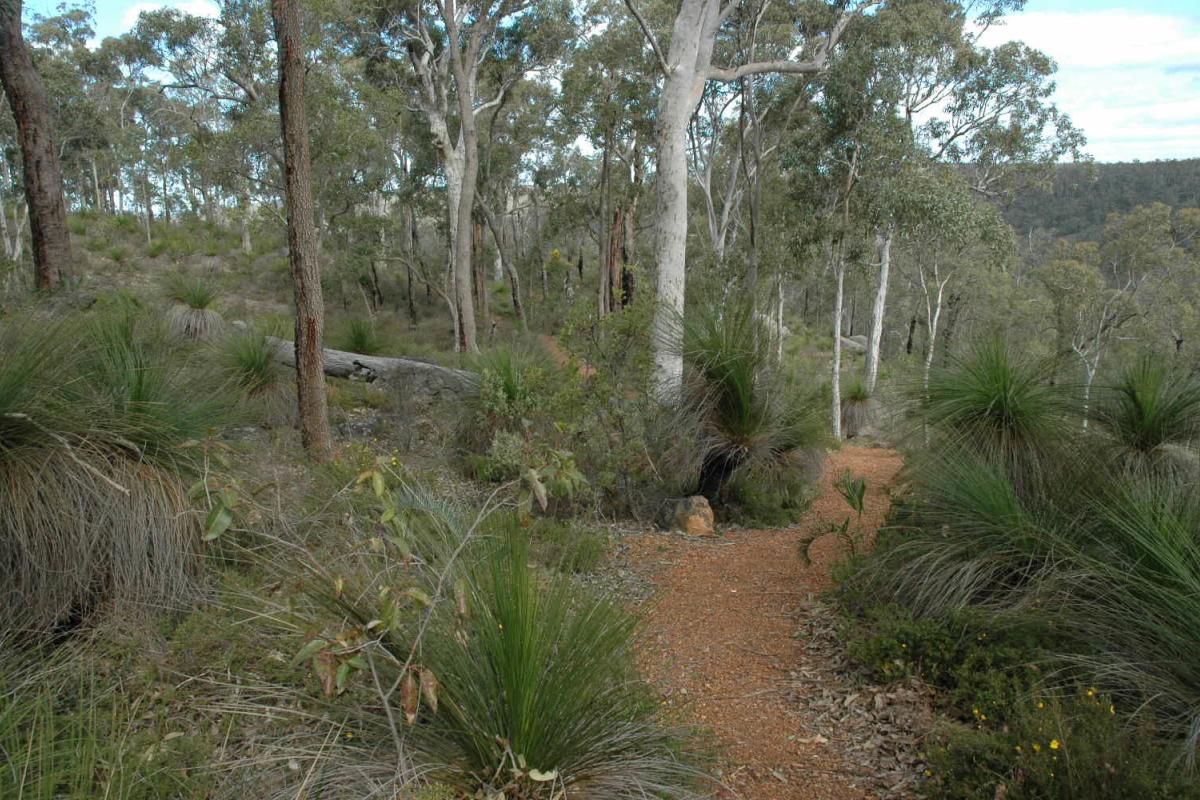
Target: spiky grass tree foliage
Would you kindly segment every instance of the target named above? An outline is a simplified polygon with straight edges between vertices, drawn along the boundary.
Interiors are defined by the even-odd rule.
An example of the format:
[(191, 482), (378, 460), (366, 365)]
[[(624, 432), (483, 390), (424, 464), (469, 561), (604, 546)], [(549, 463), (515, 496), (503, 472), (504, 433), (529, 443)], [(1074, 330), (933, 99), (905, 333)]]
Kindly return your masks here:
[(76, 326), (43, 320), (11, 320), (0, 332), (0, 509), (0, 628), (43, 631), (84, 617), (105, 602), (166, 604), (190, 593), (196, 568), (197, 532), (180, 475), (189, 457), (179, 446), (201, 434), (219, 408), (199, 386), (187, 385), (178, 371), (153, 360), (148, 345), (137, 337), (134, 322), (124, 314), (113, 314)]
[(948, 368), (934, 372), (922, 394), (924, 421), (948, 441), (1004, 466), (1021, 483), (1035, 479), (1072, 428), (1071, 407), (1061, 389), (1049, 383), (1049, 366), (1017, 354), (1001, 339), (990, 339), (977, 344), (967, 355), (954, 359)]
[[(416, 773), (413, 764), (427, 764), (434, 778), (464, 796), (517, 797), (535, 800), (566, 796), (597, 798), (693, 798), (702, 779), (685, 733), (663, 722), (652, 693), (636, 676), (632, 647), (637, 624), (620, 605), (531, 566), (525, 532), (514, 522), (485, 539), (479, 532), (480, 516), (433, 500), (417, 490), (387, 491), (373, 473), (367, 482), (374, 485), (389, 536), (376, 539), (372, 525), (362, 541), (315, 559), (304, 554), (292, 565), (272, 559), (293, 586), (297, 568), (303, 576), (304, 601), (292, 600), (270, 613), (292, 630), (322, 631), (299, 649), (333, 698), (344, 691), (346, 703), (331, 700), (329, 715), (345, 716), (356, 741), (375, 742), (378, 767)], [(357, 796), (353, 787), (342, 786), (346, 796)]]
[(824, 443), (817, 402), (794, 381), (785, 381), (773, 359), (772, 336), (748, 304), (735, 304), (723, 307), (703, 306), (692, 309), (681, 322), (685, 376), (682, 398), (672, 417), (674, 431), (687, 445), (676, 452), (677, 472), (699, 476), (695, 490), (712, 500), (719, 500), (729, 482), (742, 473), (768, 480), (780, 472), (801, 469), (804, 451)]
[[(980, 423), (978, 409), (969, 415), (937, 396), (954, 436), (937, 439), (953, 446), (933, 455), (912, 458), (907, 469), (913, 486), (875, 550), (847, 580), (847, 597), (867, 604), (897, 602), (922, 617), (948, 618), (964, 607), (986, 614), (999, 625), (1013, 612), (1046, 624), (1047, 681), (1083, 681), (1123, 699), (1128, 707), (1153, 710), (1161, 732), (1181, 744), (1190, 761), (1200, 746), (1200, 644), (1200, 510), (1190, 472), (1159, 468), (1165, 450), (1195, 458), (1188, 382), (1147, 361), (1135, 363), (1114, 388), (1097, 417), (1118, 446), (1115, 453), (1104, 436), (1075, 436), (1074, 442), (1042, 447), (1057, 431), (1054, 413), (1046, 423)], [(1055, 399), (995, 402), (1015, 408), (1054, 406)], [(1010, 397), (1035, 392), (1026, 380), (1011, 379)], [(1013, 412), (1000, 417), (1042, 420), (1042, 413)], [(1033, 482), (1019, 469), (1030, 464), (1041, 472)], [(993, 352), (990, 372), (1003, 373)], [(996, 434), (1008, 426), (1024, 435)], [(971, 409), (988, 405), (974, 400)]]
[(1145, 356), (1127, 367), (1116, 382), (1102, 391), (1095, 413), (1096, 419), (1113, 440), (1118, 450), (1118, 458), (1130, 468), (1136, 470), (1180, 463), (1188, 459), (1179, 459), (1200, 440), (1200, 379), (1153, 356)]
[(268, 392), (279, 386), (281, 378), (281, 368), (276, 357), (276, 350), (265, 334), (257, 330), (244, 330), (232, 334), (225, 343), (222, 357), (224, 370), (231, 380), (246, 391), (251, 396), (258, 396)]
[(365, 355), (376, 355), (382, 350), (382, 341), (373, 318), (356, 318), (348, 319), (338, 337), (338, 346), (344, 350)]
[(956, 455), (922, 461), (918, 480), (906, 502), (911, 511), (898, 530), (892, 530), (882, 539), (876, 553), (849, 581), (861, 596), (869, 598), (886, 597), (904, 605), (919, 616), (941, 616), (975, 604), (1004, 610), (1022, 604), (1025, 588), (1046, 570), (1048, 561), (1044, 532), (1036, 515), (1026, 508), (1006, 474), (994, 465), (962, 452)]
[(1090, 680), (1137, 706), (1144, 704), (1156, 713), (1165, 730), (1183, 740), (1188, 761), (1193, 765), (1200, 750), (1200, 578), (1200, 506), (1191, 487), (1160, 476), (1131, 479), (1092, 496), (1095, 516), (1082, 522), (1078, 552), (1064, 568), (1056, 570), (1039, 589), (1051, 614), (1061, 625), (1072, 647), (1060, 656)]
[(172, 331), (178, 337), (191, 340), (210, 341), (217, 337), (224, 328), (223, 318), (215, 308), (218, 297), (217, 287), (203, 277), (178, 273), (168, 278), (166, 290), (168, 299), (171, 303), (168, 309), (167, 318)]

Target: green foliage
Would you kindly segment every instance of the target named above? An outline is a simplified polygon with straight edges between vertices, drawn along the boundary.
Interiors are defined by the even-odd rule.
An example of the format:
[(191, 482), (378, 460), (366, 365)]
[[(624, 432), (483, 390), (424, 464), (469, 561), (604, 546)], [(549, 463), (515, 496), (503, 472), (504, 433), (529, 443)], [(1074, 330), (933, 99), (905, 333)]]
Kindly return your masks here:
[(212, 308), (215, 304), (219, 295), (217, 288), (213, 283), (200, 276), (178, 272), (173, 274), (167, 279), (165, 292), (168, 299), (194, 310), (204, 310)]
[(684, 392), (670, 426), (678, 441), (686, 443), (676, 455), (675, 472), (697, 476), (698, 492), (713, 500), (724, 500), (731, 480), (739, 474), (762, 478), (797, 469), (805, 451), (824, 444), (823, 423), (816, 404), (773, 364), (771, 336), (747, 304), (723, 307), (709, 306), (693, 308), (681, 323), (684, 359), (687, 367)]
[(126, 263), (132, 254), (131, 249), (122, 244), (115, 244), (108, 247), (106, 254), (108, 258), (118, 264), (122, 265)]
[(253, 329), (234, 333), (224, 344), (225, 369), (235, 383), (243, 387), (248, 394), (257, 395), (276, 387), (279, 383), (281, 370), (276, 358), (275, 350), (264, 333)]
[(721, 509), (722, 519), (743, 526), (753, 528), (768, 528), (792, 525), (801, 519), (811, 506), (818, 492), (812, 480), (817, 468), (797, 457), (794, 469), (785, 469), (769, 475), (737, 475), (726, 486), (726, 498)]
[(214, 307), (218, 297), (218, 291), (212, 283), (202, 277), (176, 273), (167, 280), (166, 294), (171, 303), (168, 309), (167, 318), (172, 332), (177, 336), (184, 339), (207, 341), (214, 339), (223, 329), (224, 325), (222, 316)]
[(0, 504), (5, 508), (0, 527), (0, 627), (44, 631), (70, 620), (82, 620), (102, 603), (163, 604), (188, 596), (194, 587), (197, 558), (198, 531), (179, 472), (188, 470), (203, 456), (200, 440), (223, 412), (224, 404), (214, 399), (218, 387), (199, 385), (179, 369), (159, 361), (131, 315), (118, 309), (76, 326), (37, 318), (0, 329)]
[(373, 318), (355, 318), (347, 320), (336, 341), (336, 348), (365, 355), (376, 355), (382, 350), (383, 344)]
[(1151, 356), (1144, 356), (1125, 369), (1119, 380), (1102, 394), (1096, 410), (1096, 417), (1122, 451), (1122, 456), (1134, 468), (1156, 465), (1166, 459), (1170, 448), (1185, 448), (1194, 445), (1200, 435), (1200, 382), (1194, 376)]
[(186, 796), (207, 791), (205, 776), (179, 768), (179, 751), (189, 744), (173, 736), (164, 742), (161, 732), (139, 730), (144, 712), (138, 700), (100, 675), (85, 656), (68, 648), (40, 662), (9, 650), (0, 661), (0, 754), (0, 797), (34, 800), (89, 800), (100, 797), (116, 800), (150, 800), (170, 796)]
[(1049, 366), (1016, 355), (1005, 342), (994, 338), (976, 345), (966, 357), (954, 359), (950, 367), (933, 373), (924, 392), (923, 411), (928, 424), (945, 435), (951, 443), (962, 446), (1003, 467), (1020, 483), (1036, 480), (1045, 461), (1066, 435), (1071, 421), (1061, 390), (1048, 383)]
[(697, 775), (681, 756), (682, 739), (656, 723), (656, 699), (633, 673), (634, 620), (616, 604), (587, 596), (562, 579), (540, 579), (527, 568), (529, 553), (520, 537), (510, 536), (493, 546), (478, 568), (467, 575), (466, 601), (470, 622), (443, 614), (444, 630), (427, 643), (427, 658), (439, 678), (445, 702), (427, 723), (431, 753), (461, 770), (461, 776), (446, 777), (468, 792), (476, 790), (548, 798), (565, 789), (598, 798), (687, 797)]
[(1116, 800), (1135, 797), (1153, 800), (1186, 800), (1200, 797), (1200, 785), (1174, 763), (1174, 754), (1156, 740), (1154, 730), (1141, 720), (1131, 725), (1114, 712), (1110, 699), (1089, 687), (1067, 697), (1028, 698), (1019, 705), (1003, 727), (981, 722), (973, 726), (949, 725), (937, 730), (927, 745), (930, 780), (924, 790), (928, 797), (960, 800), (991, 800), (998, 796), (1027, 800), (1046, 798)]
[[(321, 632), (299, 647), (295, 663), (309, 663), (331, 701), (326, 713), (346, 719), (358, 738), (369, 741), (382, 768), (394, 768), (400, 751), (434, 767), (432, 777), (462, 793), (549, 799), (565, 789), (592, 797), (692, 797), (698, 774), (683, 734), (661, 722), (654, 693), (635, 677), (632, 646), (637, 623), (620, 605), (590, 594), (564, 575), (544, 574), (531, 565), (531, 547), (516, 515), (484, 523), (472, 512), (428, 498), (381, 462), (361, 472), (355, 486), (375, 502), (361, 530), (318, 557), (297, 553), (297, 561), (269, 560), (291, 586), (299, 579), (302, 595), (273, 611), (286, 629)], [(538, 532), (555, 537), (548, 525)]]
[(842, 395), (843, 401), (849, 403), (864, 403), (872, 397), (867, 389), (865, 382), (859, 377), (855, 377), (843, 388)]

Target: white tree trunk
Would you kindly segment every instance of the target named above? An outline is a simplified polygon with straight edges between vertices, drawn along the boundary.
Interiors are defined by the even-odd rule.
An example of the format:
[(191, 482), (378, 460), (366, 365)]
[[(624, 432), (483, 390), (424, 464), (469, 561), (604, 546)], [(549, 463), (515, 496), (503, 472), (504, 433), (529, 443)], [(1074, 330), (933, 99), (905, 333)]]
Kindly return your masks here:
[(840, 386), (840, 375), (842, 347), (841, 343), (842, 339), (841, 332), (844, 301), (844, 285), (845, 265), (839, 257), (835, 265), (835, 295), (833, 319), (833, 349), (831, 383), (832, 393), (832, 402), (831, 406), (833, 435), (839, 441), (842, 437), (841, 399)]
[(1083, 411), (1082, 428), (1086, 431), (1089, 426), (1090, 396), (1095, 376), (1098, 368), (1099, 360), (1099, 352), (1096, 356), (1090, 363), (1085, 361), (1086, 378), (1083, 393)]
[(927, 324), (928, 332), (926, 352), (923, 367), (923, 388), (928, 389), (932, 364), (935, 352), (936, 340), (942, 307), (944, 292), (945, 280), (938, 283), (935, 299), (931, 303), (927, 295), (926, 301), (927, 309)]
[(680, 323), (684, 308), (687, 225), (687, 182), (688, 178), (687, 127), (700, 99), (705, 84), (715, 38), (719, 9), (715, 0), (684, 0), (674, 22), (669, 53), (666, 57), (667, 73), (660, 98), (657, 137), (657, 149), (655, 258), (657, 269), (657, 305), (654, 321), (654, 392), (661, 402), (675, 404), (682, 390), (683, 361)]
[(865, 364), (865, 388), (868, 394), (874, 393), (878, 375), (883, 326), (890, 269), (892, 238), (890, 230), (886, 235), (879, 236), (877, 240), (880, 258), (880, 268), (877, 288), (872, 311), (871, 326)]

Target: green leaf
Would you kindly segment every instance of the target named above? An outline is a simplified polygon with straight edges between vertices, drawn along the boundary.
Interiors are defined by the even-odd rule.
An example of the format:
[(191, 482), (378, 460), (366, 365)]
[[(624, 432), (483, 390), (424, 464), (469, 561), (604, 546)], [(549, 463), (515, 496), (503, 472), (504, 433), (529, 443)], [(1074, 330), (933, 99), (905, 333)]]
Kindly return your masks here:
[(424, 606), (428, 607), (432, 605), (432, 599), (426, 592), (416, 587), (412, 587), (407, 590), (406, 594)]
[(528, 773), (530, 779), (536, 782), (548, 782), (556, 780), (558, 776), (556, 771), (543, 772), (537, 769), (530, 769)]
[(210, 541), (219, 537), (231, 526), (233, 519), (233, 515), (230, 509), (222, 503), (211, 508), (205, 522), (203, 540)]
[(314, 638), (305, 644), (296, 655), (293, 659), (292, 665), (296, 666), (311, 658), (330, 644), (327, 640), (320, 638)]
[(335, 685), (338, 693), (340, 694), (345, 691), (346, 684), (353, 668), (349, 662), (343, 662), (338, 666), (335, 677)]

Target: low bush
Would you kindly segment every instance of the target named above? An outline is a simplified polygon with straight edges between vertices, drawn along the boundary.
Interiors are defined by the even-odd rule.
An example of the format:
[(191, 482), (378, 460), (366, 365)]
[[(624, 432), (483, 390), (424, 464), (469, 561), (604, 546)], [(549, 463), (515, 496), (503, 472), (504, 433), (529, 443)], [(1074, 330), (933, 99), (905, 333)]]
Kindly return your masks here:
[(685, 373), (683, 395), (673, 415), (676, 438), (685, 445), (677, 449), (674, 472), (696, 476), (695, 492), (721, 504), (728, 499), (729, 484), (740, 475), (757, 481), (794, 469), (797, 453), (821, 447), (825, 441), (822, 407), (813, 400), (815, 395), (798, 389), (795, 380), (787, 380), (773, 362), (773, 338), (749, 304), (695, 309), (680, 323)]
[(1112, 438), (1117, 449), (1117, 458), (1130, 469), (1142, 470), (1171, 465), (1178, 461), (1179, 451), (1193, 447), (1200, 438), (1200, 381), (1192, 374), (1176, 369), (1154, 357), (1142, 357), (1126, 368), (1115, 383), (1101, 390), (1094, 415), (1097, 421)]
[(268, 340), (266, 335), (256, 330), (252, 329), (235, 333), (228, 338), (224, 348), (224, 366), (229, 376), (251, 396), (261, 395), (277, 387), (281, 379), (281, 368), (276, 358), (275, 348)]
[(173, 334), (185, 339), (208, 341), (214, 339), (223, 330), (224, 324), (222, 317), (215, 307), (218, 296), (217, 288), (204, 278), (177, 273), (168, 279), (166, 292), (171, 304), (168, 310), (167, 318)]
[(154, 800), (165, 797), (202, 796), (211, 790), (209, 775), (180, 768), (188, 765), (189, 742), (176, 737), (163, 741), (167, 733), (145, 722), (146, 709), (121, 686), (103, 677), (86, 655), (70, 648), (46, 655), (46, 661), (4, 650), (5, 643), (0, 642), (0, 775), (0, 797), (30, 800), (91, 800), (96, 797), (117, 800)]
[(365, 355), (376, 355), (382, 350), (382, 341), (373, 319), (367, 318), (350, 318), (344, 325), (335, 340), (335, 346), (340, 349)]
[(1094, 689), (1086, 688), (1066, 697), (1046, 696), (1025, 699), (1001, 726), (985, 721), (970, 725), (957, 724), (940, 726), (926, 743), (929, 780), (925, 788), (925, 796), (958, 800), (993, 800), (997, 797), (1026, 800), (1047, 798), (1113, 800), (1142, 797), (1148, 800), (1193, 800), (1200, 797), (1200, 785), (1175, 763), (1176, 754), (1162, 744), (1152, 725), (1143, 720), (1130, 720), (1117, 714), (1110, 699)]
[(196, 382), (171, 362), (159, 360), (127, 312), (110, 312), (76, 326), (42, 319), (9, 321), (0, 331), (0, 507), (6, 509), (0, 517), (0, 629), (43, 632), (82, 621), (104, 604), (169, 606), (191, 595), (199, 563), (200, 525), (190, 511), (185, 480), (200, 457), (200, 442), (225, 409), (212, 383)]
[(391, 489), (396, 474), (382, 466), (365, 472), (359, 485), (376, 500), (376, 523), (366, 521), (363, 537), (317, 559), (300, 554), (282, 573), (293, 586), (300, 570), (304, 596), (280, 605), (275, 615), (287, 629), (321, 632), (299, 648), (298, 661), (308, 662), (356, 739), (374, 743), (379, 770), (428, 770), (431, 778), (465, 796), (548, 798), (576, 793), (595, 798), (694, 797), (702, 776), (691, 753), (689, 736), (662, 721), (654, 693), (635, 676), (632, 648), (637, 623), (620, 605), (582, 590), (565, 575), (546, 574), (531, 565), (530, 544), (515, 517), (481, 525), (482, 516), (436, 501), (408, 488)]

